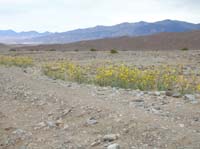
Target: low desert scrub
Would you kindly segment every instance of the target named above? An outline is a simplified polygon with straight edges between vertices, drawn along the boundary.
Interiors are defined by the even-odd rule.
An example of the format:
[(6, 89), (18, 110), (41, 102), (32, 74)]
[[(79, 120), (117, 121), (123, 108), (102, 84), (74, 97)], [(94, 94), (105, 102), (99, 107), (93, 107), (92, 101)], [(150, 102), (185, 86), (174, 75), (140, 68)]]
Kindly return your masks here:
[(29, 57), (17, 56), (16, 57), (12, 56), (0, 56), (0, 65), (12, 66), (25, 67), (32, 66), (33, 64), (33, 59)]
[(188, 51), (190, 49), (186, 48), (183, 48), (179, 50), (183, 51)]
[(80, 83), (86, 82), (85, 70), (80, 66), (70, 62), (65, 62), (61, 61), (63, 62), (55, 62), (46, 64), (43, 66), (43, 70), (44, 74), (52, 78), (57, 79), (73, 81)]
[(93, 48), (92, 48), (89, 50), (93, 52), (97, 51), (97, 49)]
[(56, 49), (52, 49), (54, 48), (47, 50), (48, 51), (56, 51)]
[(109, 51), (111, 52), (109, 53), (113, 54), (117, 54), (119, 52), (117, 50), (113, 49)]
[(11, 49), (8, 50), (11, 51), (15, 51), (13, 52), (18, 51), (14, 48), (11, 48)]

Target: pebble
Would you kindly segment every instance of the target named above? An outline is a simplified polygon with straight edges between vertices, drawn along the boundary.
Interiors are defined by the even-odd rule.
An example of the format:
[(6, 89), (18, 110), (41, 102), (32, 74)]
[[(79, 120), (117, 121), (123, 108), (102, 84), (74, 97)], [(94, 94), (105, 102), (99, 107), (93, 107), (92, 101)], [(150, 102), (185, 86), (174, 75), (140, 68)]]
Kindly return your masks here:
[(65, 124), (63, 128), (65, 130), (67, 130), (69, 127), (69, 125)]
[(103, 141), (107, 141), (111, 142), (118, 139), (119, 138), (119, 134), (108, 134), (103, 137)]
[(142, 99), (136, 99), (138, 100), (133, 100), (133, 102), (144, 102), (144, 100)]
[(52, 121), (46, 121), (47, 126), (53, 128), (51, 127), (56, 127), (56, 123)]
[(93, 117), (92, 117), (88, 119), (87, 122), (88, 125), (93, 125), (98, 123), (96, 119)]
[(18, 140), (19, 139), (24, 140), (29, 139), (32, 135), (32, 133), (30, 132), (28, 132), (24, 130), (20, 129), (16, 129), (16, 130), (12, 132), (12, 134), (13, 136), (9, 139), (13, 140), (10, 142), (14, 142)]
[(158, 114), (160, 113), (160, 111), (154, 108), (153, 108), (149, 110), (153, 112), (151, 113)]
[(97, 139), (99, 140), (94, 140), (96, 141), (92, 143), (91, 146), (93, 147), (99, 145), (101, 142), (101, 140)]
[(153, 95), (158, 96), (162, 95), (161, 94), (161, 93), (157, 91), (153, 93)]
[(35, 128), (34, 127), (35, 130), (40, 129), (46, 126), (45, 122), (40, 122), (40, 124), (39, 122)]
[(180, 98), (182, 96), (181, 93), (176, 92), (172, 94), (172, 97), (176, 98)]
[(20, 134), (25, 133), (25, 131), (21, 129), (16, 129), (16, 130), (11, 133), (14, 134)]
[(180, 124), (178, 125), (182, 128), (184, 128), (184, 124)]
[(168, 96), (172, 96), (173, 94), (173, 92), (171, 91), (166, 91), (165, 95)]
[(119, 144), (112, 144), (108, 146), (107, 149), (120, 149), (120, 148)]
[(63, 127), (64, 126), (64, 122), (60, 119), (56, 121), (55, 124), (57, 127)]
[(184, 96), (184, 100), (188, 101), (194, 104), (198, 103), (198, 102), (195, 97), (196, 96), (191, 94), (187, 94)]

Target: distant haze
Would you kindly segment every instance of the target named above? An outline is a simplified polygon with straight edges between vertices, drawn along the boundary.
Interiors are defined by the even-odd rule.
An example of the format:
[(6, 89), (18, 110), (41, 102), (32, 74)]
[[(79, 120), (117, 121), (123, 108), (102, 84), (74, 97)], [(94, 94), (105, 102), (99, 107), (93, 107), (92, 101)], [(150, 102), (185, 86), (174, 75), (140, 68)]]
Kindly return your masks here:
[(160, 20), (168, 19), (177, 20), (182, 20), (195, 23), (200, 23), (200, 0), (0, 0), (0, 30), (4, 30), (11, 29), (18, 31), (27, 31), (34, 30), (42, 32), (45, 31), (57, 32), (61, 32), (79, 28), (84, 28), (99, 25), (112, 25), (117, 24), (123, 22), (135, 22), (143, 20), (143, 21), (154, 22)]

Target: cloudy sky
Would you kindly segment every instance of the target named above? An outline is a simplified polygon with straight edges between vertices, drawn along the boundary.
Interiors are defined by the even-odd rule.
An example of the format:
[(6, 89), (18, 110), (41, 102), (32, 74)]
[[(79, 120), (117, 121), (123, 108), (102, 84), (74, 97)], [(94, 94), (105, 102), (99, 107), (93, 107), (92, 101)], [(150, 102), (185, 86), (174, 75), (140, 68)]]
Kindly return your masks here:
[(145, 21), (152, 22), (160, 20), (169, 19), (173, 19), (187, 21), (196, 23), (200, 23), (200, 0), (0, 0), (0, 30), (7, 29), (13, 29), (17, 31), (21, 31), (36, 30), (41, 32), (45, 31), (49, 31), (58, 32), (65, 31), (73, 29), (90, 27), (98, 25), (112, 25), (117, 24), (123, 22), (130, 22)]

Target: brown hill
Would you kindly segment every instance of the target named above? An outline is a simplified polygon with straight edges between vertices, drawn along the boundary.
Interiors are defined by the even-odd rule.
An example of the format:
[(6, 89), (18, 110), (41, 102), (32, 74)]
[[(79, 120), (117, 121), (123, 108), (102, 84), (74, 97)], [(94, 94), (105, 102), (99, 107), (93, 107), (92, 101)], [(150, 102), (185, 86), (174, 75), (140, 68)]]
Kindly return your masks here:
[(63, 51), (70, 50), (88, 50), (92, 48), (94, 48), (98, 50), (108, 50), (112, 49), (123, 50), (175, 50), (184, 48), (188, 48), (193, 50), (197, 50), (200, 49), (200, 31), (191, 31), (193, 32), (172, 33), (162, 33), (154, 35), (147, 36), (133, 37), (126, 37), (114, 38), (104, 39), (85, 41), (67, 44), (61, 44), (43, 45), (31, 46), (27, 46), (16, 48), (18, 50), (59, 50)]
[(8, 51), (11, 47), (7, 45), (3, 44), (0, 43), (0, 52), (3, 51)]

